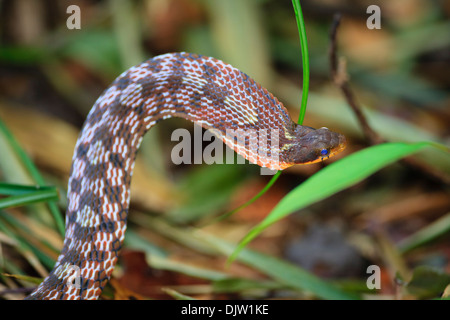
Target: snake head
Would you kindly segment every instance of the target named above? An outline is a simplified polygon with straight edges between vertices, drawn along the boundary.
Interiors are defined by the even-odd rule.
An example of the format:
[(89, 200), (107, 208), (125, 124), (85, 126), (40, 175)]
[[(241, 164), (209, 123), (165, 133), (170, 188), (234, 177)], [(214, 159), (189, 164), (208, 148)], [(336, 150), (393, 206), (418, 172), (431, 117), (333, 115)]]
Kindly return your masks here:
[(286, 151), (287, 153), (286, 158), (291, 165), (296, 164), (309, 164), (319, 162), (327, 159), (344, 150), (346, 146), (346, 138), (342, 134), (331, 131), (325, 127), (317, 129), (305, 126), (296, 125), (294, 129), (293, 139), (292, 139), (289, 147)]

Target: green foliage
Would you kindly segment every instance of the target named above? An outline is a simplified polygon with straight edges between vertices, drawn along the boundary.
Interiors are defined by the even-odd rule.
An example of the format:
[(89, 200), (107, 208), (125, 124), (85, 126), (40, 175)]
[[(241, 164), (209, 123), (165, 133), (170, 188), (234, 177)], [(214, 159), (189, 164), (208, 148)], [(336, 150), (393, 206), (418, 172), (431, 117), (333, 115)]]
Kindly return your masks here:
[(235, 259), (240, 250), (254, 238), (270, 225), (292, 213), (349, 187), (359, 182), (380, 169), (404, 157), (417, 152), (425, 147), (430, 146), (437, 147), (445, 150), (446, 148), (435, 143), (423, 142), (413, 144), (403, 143), (387, 143), (374, 146), (364, 149), (328, 166), (317, 173), (286, 195), (264, 220), (250, 231), (244, 238), (230, 257), (229, 262)]
[[(29, 181), (33, 181), (39, 186), (45, 186), (45, 182), (39, 171), (36, 167), (33, 162), (17, 142), (13, 135), (2, 121), (0, 121), (0, 138), (5, 145), (4, 150), (6, 150), (10, 153), (9, 157), (7, 154), (2, 154), (2, 158), (14, 158), (20, 161), (22, 169), (17, 166), (17, 172), (26, 172), (21, 174), (24, 176), (28, 176)], [(15, 206), (20, 205), (23, 200), (23, 204), (46, 200), (55, 200), (56, 198), (55, 190), (50, 191), (46, 190), (41, 190), (34, 194), (34, 196), (30, 193), (26, 195), (19, 195), (12, 199), (12, 204)], [(57, 206), (55, 202), (49, 201), (47, 205), (50, 212), (60, 233), (64, 235), (64, 222)]]
[(413, 273), (412, 278), (408, 283), (406, 287), (408, 291), (416, 296), (421, 299), (434, 297), (441, 294), (444, 290), (450, 283), (450, 274), (447, 274), (437, 269), (426, 266), (420, 266), (415, 268)]
[(0, 200), (0, 210), (2, 209), (26, 205), (34, 203), (50, 201), (57, 201), (59, 197), (57, 191), (55, 187), (28, 187), (28, 186), (0, 183), (0, 195), (9, 195), (9, 197), (4, 198)]

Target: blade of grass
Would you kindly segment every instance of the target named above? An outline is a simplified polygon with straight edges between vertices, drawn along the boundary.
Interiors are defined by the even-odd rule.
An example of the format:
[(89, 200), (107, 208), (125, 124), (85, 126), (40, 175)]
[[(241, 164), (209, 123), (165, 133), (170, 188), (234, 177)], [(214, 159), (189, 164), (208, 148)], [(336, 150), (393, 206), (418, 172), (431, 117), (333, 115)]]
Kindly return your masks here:
[(47, 276), (47, 272), (45, 268), (33, 252), (30, 245), (20, 237), (13, 234), (9, 227), (0, 219), (0, 231), (1, 231), (11, 238), (13, 238), (17, 242), (16, 247), (17, 249), (22, 255), (39, 274), (43, 277)]
[(399, 243), (399, 250), (401, 253), (405, 253), (411, 250), (429, 242), (433, 240), (442, 235), (450, 233), (450, 213), (448, 213), (440, 218), (408, 237), (403, 240)]
[(167, 212), (167, 216), (171, 221), (179, 223), (189, 223), (201, 219), (207, 216), (209, 221), (212, 219), (208, 217), (214, 216), (219, 213), (227, 206), (233, 193), (246, 177), (251, 176), (254, 168), (248, 168), (247, 166), (223, 165), (208, 165), (193, 169), (178, 182), (177, 189), (183, 197), (179, 203), (175, 205)]
[(32, 283), (38, 285), (43, 281), (43, 278), (33, 277), (24, 275), (16, 274), (2, 274), (5, 276), (10, 278), (14, 278), (20, 280)]
[(412, 143), (414, 144), (402, 143), (386, 143), (373, 146), (352, 154), (341, 160), (332, 164), (321, 170), (297, 187), (284, 197), (264, 220), (256, 226), (243, 238), (229, 258), (228, 263), (232, 262), (243, 248), (253, 239), (269, 226), (279, 220), (294, 212), (340, 191), (364, 179), (378, 170), (404, 157), (412, 154), (428, 146), (438, 147), (439, 149), (448, 150), (445, 146), (439, 145), (435, 143), (425, 142)]
[[(19, 249), (28, 260), (33, 260), (40, 261), (46, 268), (50, 269), (54, 266), (55, 260), (59, 251), (54, 244), (45, 240), (41, 241), (36, 241), (31, 235), (35, 233), (26, 221), (22, 221), (15, 215), (7, 213), (9, 212), (0, 211), (0, 226), (3, 231), (10, 236), (13, 236), (17, 243)], [(26, 249), (23, 252), (22, 249)]]
[[(21, 147), (12, 134), (7, 128), (5, 124), (0, 120), (0, 132), (8, 141), (13, 150), (17, 154), (24, 166), (27, 170), (35, 182), (40, 186), (44, 186), (45, 182), (39, 171), (36, 167), (32, 161)], [(65, 228), (64, 221), (60, 212), (55, 202), (47, 202), (47, 205), (54, 220), (57, 228), (63, 236), (65, 232)]]
[(0, 130), (0, 170), (2, 174), (2, 178), (6, 181), (11, 183), (31, 185), (35, 183), (34, 182), (12, 147), (9, 141), (5, 135), (1, 134)]
[(237, 212), (248, 206), (254, 202), (259, 198), (265, 193), (266, 193), (271, 186), (276, 182), (282, 171), (278, 171), (258, 194), (251, 199), (245, 203), (230, 211), (226, 213), (221, 215), (215, 219), (210, 223), (213, 223), (218, 222), (228, 218)]
[(173, 289), (167, 288), (162, 288), (161, 290), (165, 292), (167, 294), (173, 298), (177, 300), (198, 300), (191, 297), (181, 293)]
[[(315, 296), (326, 299), (356, 299), (360, 296), (345, 291), (335, 285), (322, 280), (309, 272), (297, 266), (274, 257), (248, 249), (244, 249), (237, 259), (241, 262), (255, 269), (260, 271), (276, 281), (293, 289), (303, 292), (307, 291)], [(130, 219), (140, 225), (151, 229), (158, 233), (163, 235), (193, 250), (210, 255), (219, 255), (228, 256), (233, 252), (235, 245), (198, 229), (190, 228), (189, 227), (177, 228), (158, 218), (154, 218), (139, 212), (133, 212)]]
[[(312, 293), (319, 298), (337, 300), (349, 300), (359, 299), (358, 295), (352, 293), (346, 292), (333, 284), (323, 280), (307, 271), (292, 264), (274, 257), (248, 249), (244, 249), (239, 257), (239, 261), (256, 269), (268, 275), (274, 279), (292, 288)], [(234, 249), (234, 245), (212, 236), (208, 234), (202, 234), (202, 239), (211, 245), (224, 255), (230, 255)]]
[(217, 281), (221, 280), (230, 279), (231, 275), (221, 272), (209, 269), (207, 269), (188, 264), (167, 259), (168, 258), (155, 256), (150, 254), (151, 255), (146, 255), (146, 261), (151, 267), (156, 269), (173, 271), (179, 273), (184, 274), (189, 276), (212, 281)]
[(244, 292), (248, 290), (253, 290), (257, 289), (267, 291), (271, 290), (286, 289), (287, 286), (278, 282), (272, 281), (257, 280), (241, 278), (228, 278), (214, 281), (212, 285), (213, 288), (213, 292), (222, 293)]
[(51, 187), (43, 186), (45, 187), (35, 186), (31, 186), (14, 184), (8, 183), (0, 182), (0, 195), (7, 195), (12, 196), (21, 195), (37, 191), (48, 190), (56, 190), (56, 188), (55, 187)]
[(36, 191), (24, 194), (12, 196), (6, 198), (0, 199), (0, 209), (15, 207), (32, 204), (35, 203), (51, 201), (57, 201), (59, 197), (57, 190), (54, 187), (53, 189)]
[(299, 0), (292, 0), (298, 27), (301, 45), (302, 56), (303, 76), (303, 85), (301, 105), (299, 117), (298, 124), (302, 124), (304, 119), (308, 97), (309, 87), (309, 56), (308, 52), (306, 32), (302, 11)]

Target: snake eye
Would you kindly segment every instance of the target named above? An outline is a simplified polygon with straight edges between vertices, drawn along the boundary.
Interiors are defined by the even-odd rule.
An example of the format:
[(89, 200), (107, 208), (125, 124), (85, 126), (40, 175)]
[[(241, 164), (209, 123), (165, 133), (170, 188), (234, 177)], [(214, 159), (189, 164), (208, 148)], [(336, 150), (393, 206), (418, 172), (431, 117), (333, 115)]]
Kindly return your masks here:
[(321, 155), (326, 155), (330, 152), (326, 149), (323, 149), (320, 151)]

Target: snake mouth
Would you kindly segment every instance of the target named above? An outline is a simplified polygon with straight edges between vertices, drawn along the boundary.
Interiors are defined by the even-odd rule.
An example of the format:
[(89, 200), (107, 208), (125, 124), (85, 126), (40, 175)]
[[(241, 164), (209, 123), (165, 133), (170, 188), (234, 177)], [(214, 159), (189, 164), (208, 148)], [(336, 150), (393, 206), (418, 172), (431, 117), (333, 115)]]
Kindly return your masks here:
[(338, 146), (330, 150), (330, 154), (329, 154), (328, 158), (332, 157), (339, 153), (345, 149), (347, 145), (347, 142), (345, 136), (341, 135), (339, 137), (339, 142)]

